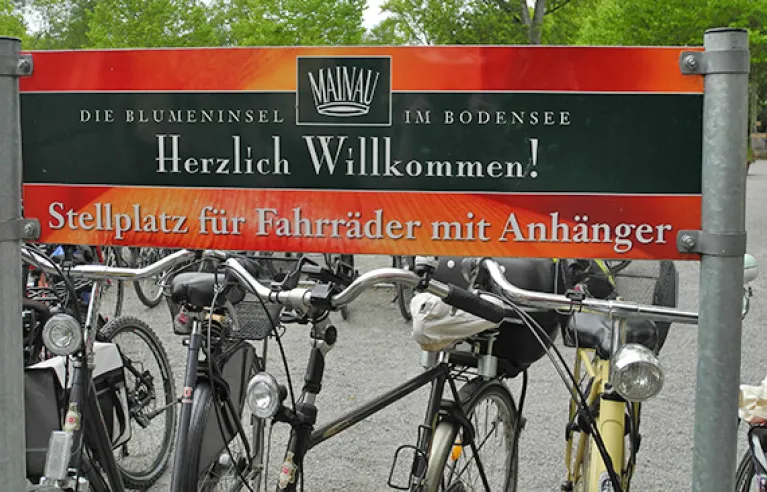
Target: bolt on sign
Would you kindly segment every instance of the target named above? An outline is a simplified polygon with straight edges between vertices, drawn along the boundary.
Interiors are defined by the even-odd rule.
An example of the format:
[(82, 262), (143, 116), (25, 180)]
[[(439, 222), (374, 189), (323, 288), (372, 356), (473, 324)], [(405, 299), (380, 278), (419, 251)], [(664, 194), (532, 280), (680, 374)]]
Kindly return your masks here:
[(243, 250), (342, 252), (356, 254), (408, 254), (624, 258), (695, 258), (676, 251), (677, 231), (700, 228), (703, 78), (682, 75), (678, 64), (681, 48), (579, 47), (487, 47), (416, 47), (224, 48), (34, 52), (35, 73), (21, 82), (25, 214), (41, 221), (43, 242), (132, 245)]

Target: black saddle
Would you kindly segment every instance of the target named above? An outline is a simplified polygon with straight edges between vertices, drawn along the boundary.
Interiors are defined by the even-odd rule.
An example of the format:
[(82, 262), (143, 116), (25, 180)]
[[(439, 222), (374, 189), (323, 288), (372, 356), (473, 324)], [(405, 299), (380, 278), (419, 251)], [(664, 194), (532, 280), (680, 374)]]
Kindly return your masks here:
[(204, 272), (186, 272), (176, 275), (171, 281), (170, 294), (172, 302), (185, 306), (190, 309), (197, 310), (212, 306), (215, 298), (216, 303), (214, 307), (222, 307), (228, 299), (233, 305), (243, 300), (245, 296), (244, 290), (238, 285), (227, 280), (225, 274)]
[[(572, 315), (567, 324), (567, 336), (570, 346), (577, 346), (581, 348), (591, 348), (596, 350), (600, 358), (607, 359), (611, 355), (612, 333), (612, 320), (605, 315), (585, 312), (577, 312)], [(628, 320), (626, 335), (626, 343), (635, 343), (643, 345), (657, 353), (659, 349), (659, 330), (655, 323), (649, 320)]]

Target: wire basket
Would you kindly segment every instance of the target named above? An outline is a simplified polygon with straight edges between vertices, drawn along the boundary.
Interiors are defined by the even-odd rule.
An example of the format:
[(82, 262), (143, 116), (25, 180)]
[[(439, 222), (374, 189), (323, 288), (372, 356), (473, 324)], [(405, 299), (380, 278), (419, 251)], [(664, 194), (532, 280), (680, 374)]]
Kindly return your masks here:
[(275, 326), (279, 325), (280, 321), (280, 315), (283, 307), (279, 305), (267, 303), (262, 304), (255, 296), (248, 295), (244, 300), (234, 305), (235, 312), (233, 325), (229, 333), (230, 338), (249, 340), (261, 340), (267, 337)]
[[(229, 338), (245, 340), (262, 340), (270, 334), (274, 326), (280, 325), (280, 317), (283, 307), (266, 301), (263, 302), (248, 292), (243, 300), (234, 305), (234, 313), (231, 313), (232, 327), (226, 334)], [(283, 257), (272, 254), (261, 254), (245, 253), (251, 271), (261, 283), (268, 284), (278, 279), (295, 268), (300, 258), (296, 256), (287, 256)], [(163, 289), (163, 293), (170, 312), (174, 333), (182, 335), (189, 334), (189, 328), (177, 319), (182, 307), (173, 301), (170, 295), (170, 287), (173, 278), (180, 273), (194, 271), (214, 273), (215, 269), (211, 264), (201, 263), (187, 265), (170, 273), (163, 278), (160, 284)]]

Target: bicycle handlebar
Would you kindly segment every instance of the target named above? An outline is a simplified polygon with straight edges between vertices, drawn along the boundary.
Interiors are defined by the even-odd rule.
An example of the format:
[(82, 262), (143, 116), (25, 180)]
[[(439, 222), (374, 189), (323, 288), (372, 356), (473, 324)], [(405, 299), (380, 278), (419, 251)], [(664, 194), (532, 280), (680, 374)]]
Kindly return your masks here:
[[(628, 301), (606, 300), (590, 298), (576, 299), (564, 295), (525, 290), (517, 287), (507, 280), (497, 262), (487, 258), (480, 261), (481, 266), (486, 269), (492, 282), (506, 299), (518, 305), (532, 308), (565, 310), (569, 312), (589, 311), (607, 314), (622, 318), (636, 318), (696, 325), (699, 314), (663, 306), (646, 305)], [(310, 288), (299, 288), (280, 291), (274, 290), (258, 281), (237, 258), (224, 251), (213, 250), (197, 251), (184, 249), (173, 253), (148, 266), (141, 268), (111, 267), (100, 265), (85, 265), (68, 268), (67, 273), (73, 276), (90, 279), (116, 278), (126, 280), (136, 280), (157, 275), (180, 264), (199, 257), (224, 260), (226, 267), (253, 293), (269, 302), (288, 305), (298, 309), (310, 308), (315, 302)], [(425, 291), (435, 295), (450, 305), (492, 322), (497, 323), (514, 312), (490, 300), (492, 296), (471, 292), (454, 285), (444, 283), (431, 279), (425, 286)], [(331, 308), (338, 309), (351, 303), (366, 290), (383, 283), (397, 283), (416, 287), (423, 281), (419, 275), (409, 270), (394, 268), (380, 268), (362, 274), (341, 292), (331, 297), (329, 301)], [(56, 266), (30, 248), (22, 248), (22, 258), (49, 273), (57, 273)]]
[(566, 308), (570, 310), (591, 311), (612, 315), (622, 318), (634, 317), (656, 321), (676, 322), (686, 324), (696, 324), (698, 320), (698, 314), (673, 308), (654, 305), (646, 305), (628, 301), (608, 300), (589, 298), (574, 300), (564, 295), (538, 292), (522, 289), (511, 284), (505, 277), (498, 263), (490, 259), (484, 259), (481, 263), (490, 275), (492, 281), (510, 301), (523, 306), (547, 309), (559, 309)]
[[(114, 278), (124, 280), (137, 280), (154, 276), (199, 256), (199, 252), (184, 249), (173, 253), (153, 263), (142, 268), (116, 267), (101, 265), (82, 265), (66, 268), (67, 274), (75, 277), (96, 280), (100, 280), (108, 278)], [(59, 265), (55, 265), (44, 256), (29, 248), (22, 247), (22, 259), (36, 266), (49, 274), (59, 274), (57, 269), (64, 269)], [(220, 257), (220, 252), (206, 251), (201, 253), (203, 257)]]

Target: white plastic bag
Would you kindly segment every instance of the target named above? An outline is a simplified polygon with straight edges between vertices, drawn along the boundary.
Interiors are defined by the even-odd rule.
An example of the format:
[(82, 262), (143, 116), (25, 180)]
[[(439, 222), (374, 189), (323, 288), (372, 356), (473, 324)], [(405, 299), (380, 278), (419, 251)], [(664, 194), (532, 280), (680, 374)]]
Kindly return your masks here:
[(739, 417), (743, 420), (751, 424), (761, 423), (767, 421), (767, 375), (758, 386), (744, 385), (740, 384), (739, 403)]
[[(497, 324), (466, 312), (452, 307), (445, 303), (438, 297), (429, 293), (418, 293), (411, 300), (411, 310), (413, 323), (412, 337), (424, 350), (435, 352), (445, 349), (454, 343), (458, 342), (470, 336), (498, 326)], [(502, 301), (489, 297), (483, 298), (502, 306)]]

